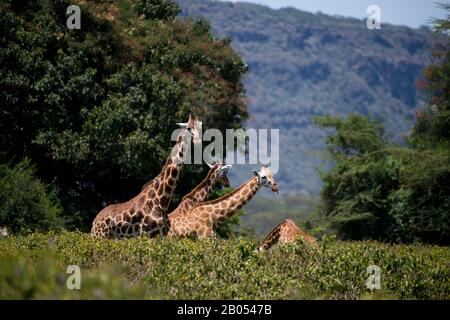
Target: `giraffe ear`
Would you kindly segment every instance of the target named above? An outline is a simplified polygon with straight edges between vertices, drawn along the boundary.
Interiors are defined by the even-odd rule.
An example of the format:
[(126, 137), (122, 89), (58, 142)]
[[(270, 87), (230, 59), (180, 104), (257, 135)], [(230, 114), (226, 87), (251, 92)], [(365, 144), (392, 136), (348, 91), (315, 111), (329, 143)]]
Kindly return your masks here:
[(212, 169), (212, 168), (215, 166), (207, 162), (205, 163), (209, 166), (208, 167)]
[(255, 170), (252, 170), (252, 172), (253, 172), (255, 176), (259, 176), (259, 172)]

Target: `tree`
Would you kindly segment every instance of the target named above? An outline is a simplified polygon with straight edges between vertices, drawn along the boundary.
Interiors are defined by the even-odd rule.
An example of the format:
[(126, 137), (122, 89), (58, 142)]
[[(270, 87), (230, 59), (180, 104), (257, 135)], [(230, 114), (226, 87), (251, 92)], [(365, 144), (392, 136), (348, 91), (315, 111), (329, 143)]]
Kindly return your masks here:
[(409, 211), (415, 211), (415, 220), (421, 222), (423, 237), (428, 239), (432, 242), (449, 243), (450, 231), (450, 108), (450, 4), (441, 4), (441, 8), (445, 10), (447, 15), (446, 19), (435, 19), (434, 23), (435, 43), (432, 53), (434, 62), (423, 71), (424, 79), (417, 84), (428, 97), (428, 101), (423, 110), (417, 113), (417, 120), (413, 128), (411, 136), (408, 141), (414, 151), (413, 160), (408, 163), (404, 170), (409, 175), (410, 195), (410, 204)]
[(450, 237), (450, 226), (449, 217), (450, 201), (448, 197), (450, 190), (448, 180), (450, 176), (450, 157), (445, 153), (399, 146), (386, 139), (383, 128), (379, 122), (363, 116), (352, 114), (346, 120), (335, 117), (320, 117), (315, 119), (316, 123), (322, 127), (335, 129), (327, 138), (327, 152), (335, 166), (320, 175), (324, 184), (321, 193), (322, 201), (320, 212), (329, 225), (329, 229), (335, 232), (342, 239), (362, 240), (369, 239), (392, 242), (422, 242), (448, 244)]
[(450, 4), (442, 4), (441, 7), (447, 11), (447, 19), (437, 19), (434, 23), (434, 29), (436, 41), (432, 55), (434, 62), (425, 69), (423, 73), (424, 77), (417, 85), (428, 95), (428, 104), (422, 111), (417, 113), (417, 118), (410, 141), (416, 148), (430, 148), (428, 147), (450, 149), (450, 40)]
[(389, 210), (387, 201), (390, 191), (399, 186), (398, 165), (396, 160), (388, 155), (386, 150), (390, 145), (385, 141), (383, 128), (380, 122), (351, 113), (346, 120), (335, 117), (328, 117), (316, 118), (315, 122), (323, 128), (333, 128), (334, 132), (327, 137), (327, 149), (331, 159), (336, 165), (329, 171), (321, 174), (323, 185), (321, 193), (323, 202), (321, 210), (323, 215), (327, 216), (332, 229), (336, 230), (339, 236), (345, 239), (374, 239), (383, 240), (387, 238), (392, 220), (388, 214)]
[(2, 205), (0, 208), (0, 226), (6, 227), (14, 233), (25, 233), (31, 231), (45, 231), (58, 228), (63, 224), (61, 217), (62, 209), (54, 193), (50, 191), (48, 187), (35, 177), (35, 168), (31, 165), (29, 160), (25, 159), (13, 167), (5, 164), (0, 165), (0, 201)]
[[(204, 122), (204, 128), (239, 128), (248, 116), (243, 98), (244, 90), (240, 80), (247, 67), (226, 40), (215, 39), (212, 35), (208, 23), (176, 18), (179, 6), (168, 0), (134, 1), (127, 7), (108, 1), (82, 2), (81, 7), (81, 30), (68, 30), (65, 25), (66, 9), (71, 3), (65, 0), (55, 1), (36, 0), (32, 1), (7, 1), (1, 3), (0, 26), (6, 35), (0, 39), (0, 128), (1, 162), (17, 162), (26, 157), (36, 164), (37, 175), (46, 182), (55, 181), (60, 191), (59, 195), (69, 222), (72, 217), (72, 227), (88, 229), (95, 214), (106, 204), (127, 200), (137, 193), (143, 184), (158, 174), (173, 144), (170, 138), (176, 122), (185, 121), (189, 113), (196, 113)], [(187, 172), (176, 193), (185, 194), (202, 179), (201, 175)]]
[[(424, 80), (419, 84), (428, 95), (429, 101), (423, 112), (417, 113), (417, 121), (408, 140), (408, 146), (402, 147), (393, 144), (384, 137), (382, 127), (380, 123), (361, 116), (351, 115), (345, 120), (334, 117), (324, 117), (316, 119), (316, 123), (325, 128), (335, 129), (327, 138), (328, 152), (335, 164), (334, 168), (322, 174), (323, 188), (321, 193), (323, 202), (321, 212), (327, 219), (331, 228), (337, 232), (339, 236), (345, 239), (374, 239), (393, 242), (422, 242), (442, 244), (450, 244), (450, 65), (450, 49), (449, 45), (450, 27), (448, 16), (446, 20), (436, 20), (435, 25), (438, 42), (433, 54), (437, 61), (424, 70)], [(450, 5), (443, 5), (444, 10), (450, 11)]]

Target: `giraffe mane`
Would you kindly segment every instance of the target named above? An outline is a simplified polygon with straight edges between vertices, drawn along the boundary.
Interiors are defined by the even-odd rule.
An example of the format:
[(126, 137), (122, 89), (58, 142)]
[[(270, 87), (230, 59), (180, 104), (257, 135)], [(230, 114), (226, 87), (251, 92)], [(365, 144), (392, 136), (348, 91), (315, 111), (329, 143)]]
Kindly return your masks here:
[(141, 191), (142, 192), (151, 184), (153, 183), (153, 180), (151, 180), (147, 182), (142, 186)]
[(231, 192), (219, 198), (212, 200), (200, 203), (196, 205), (193, 209), (198, 206), (203, 205), (208, 205), (215, 204), (224, 200), (231, 197), (237, 193), (241, 190), (249, 183), (253, 180), (259, 179), (255, 176), (253, 177), (252, 177), (243, 183), (237, 188)]
[[(160, 172), (160, 173), (158, 176), (144, 184), (141, 189), (141, 192), (143, 192), (149, 185), (155, 181), (156, 181), (156, 179), (160, 177), (162, 172), (164, 172), (167, 168), (168, 165), (172, 164), (172, 160), (170, 156), (169, 156)], [(182, 131), (179, 135), (176, 143), (177, 143), (181, 142), (179, 141), (181, 137), (184, 132)]]
[(193, 189), (187, 194), (183, 197), (181, 201), (185, 201), (184, 200), (193, 196), (193, 194), (203, 187), (206, 183), (211, 177), (214, 173), (217, 166), (216, 164), (208, 173), (206, 177)]
[(280, 229), (282, 225), (286, 223), (286, 220), (283, 220), (273, 228), (267, 236), (261, 241), (261, 245), (265, 243), (270, 239), (274, 238), (274, 235), (279, 232)]
[[(146, 190), (150, 185), (155, 183), (157, 180), (160, 181), (161, 173), (160, 174), (151, 180), (147, 182), (142, 186), (141, 191), (142, 192)], [(164, 165), (162, 172), (164, 172), (164, 169), (167, 167), (165, 166)]]

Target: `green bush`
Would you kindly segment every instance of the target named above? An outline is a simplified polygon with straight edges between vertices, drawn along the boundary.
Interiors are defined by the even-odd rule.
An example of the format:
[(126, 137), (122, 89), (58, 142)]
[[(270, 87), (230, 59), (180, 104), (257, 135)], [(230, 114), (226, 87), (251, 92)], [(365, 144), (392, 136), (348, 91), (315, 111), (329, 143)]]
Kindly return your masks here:
[(4, 165), (0, 165), (0, 203), (2, 204), (0, 208), (0, 226), (7, 227), (12, 233), (23, 233), (29, 231), (44, 231), (60, 227), (61, 223), (61, 208), (53, 193), (49, 192), (47, 186), (35, 177), (35, 170), (29, 160), (25, 160), (14, 166)]
[[(449, 267), (450, 249), (446, 247), (380, 244), (375, 242), (342, 242), (326, 239), (316, 246), (310, 247), (301, 242), (288, 246), (280, 246), (263, 253), (255, 252), (256, 243), (245, 238), (236, 238), (232, 240), (212, 239), (205, 240), (177, 239), (135, 239), (119, 241), (103, 239), (94, 242), (88, 234), (63, 232), (15, 237), (0, 240), (0, 298), (103, 298), (120, 297), (178, 299), (375, 299), (379, 298), (420, 299), (450, 299)], [(66, 269), (68, 265), (77, 265), (81, 268), (82, 280), (82, 289), (74, 293), (66, 288)], [(372, 264), (381, 267), (381, 289), (373, 292), (366, 288), (367, 267)], [(114, 265), (114, 272), (109, 266)]]
[(321, 193), (323, 202), (320, 209), (322, 216), (326, 218), (331, 230), (336, 231), (341, 239), (364, 240), (370, 239), (382, 241), (414, 243), (421, 242), (445, 245), (449, 243), (450, 235), (450, 222), (448, 213), (450, 208), (449, 192), (450, 162), (450, 154), (444, 150), (419, 150), (414, 148), (398, 146), (386, 139), (383, 128), (380, 123), (363, 116), (352, 114), (345, 119), (337, 117), (320, 117), (315, 120), (321, 127), (335, 129), (327, 138), (327, 152), (336, 165), (321, 175), (324, 184)]
[(83, 275), (81, 283), (80, 290), (75, 289), (69, 290), (67, 286), (67, 280), (71, 273), (67, 273), (67, 269), (51, 254), (47, 253), (40, 257), (40, 261), (33, 261), (31, 258), (22, 256), (14, 256), (10, 254), (0, 253), (0, 259), (2, 262), (1, 270), (0, 289), (0, 299), (137, 299), (144, 296), (144, 291), (142, 287), (138, 285), (131, 286), (124, 280), (122, 276), (115, 271), (111, 265), (104, 265), (100, 268), (90, 270)]

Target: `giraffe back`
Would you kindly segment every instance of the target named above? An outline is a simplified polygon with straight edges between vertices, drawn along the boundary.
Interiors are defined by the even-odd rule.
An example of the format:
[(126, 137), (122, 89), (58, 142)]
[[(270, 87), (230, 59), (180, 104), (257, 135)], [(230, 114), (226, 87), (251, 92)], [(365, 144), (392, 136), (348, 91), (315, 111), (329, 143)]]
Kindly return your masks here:
[(301, 238), (308, 244), (316, 244), (316, 239), (300, 228), (296, 225), (294, 221), (290, 219), (286, 219), (273, 228), (271, 231), (264, 239), (261, 243), (258, 249), (260, 251), (268, 250), (271, 247), (279, 243), (284, 244), (292, 243), (296, 241)]

